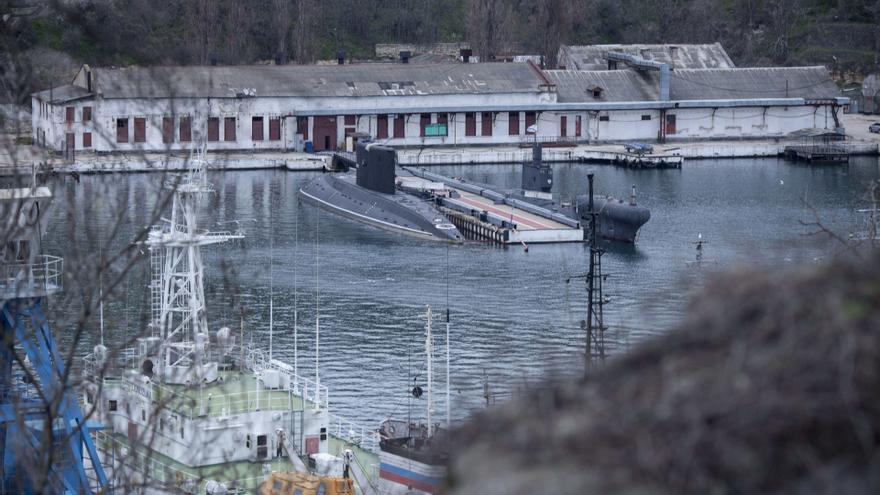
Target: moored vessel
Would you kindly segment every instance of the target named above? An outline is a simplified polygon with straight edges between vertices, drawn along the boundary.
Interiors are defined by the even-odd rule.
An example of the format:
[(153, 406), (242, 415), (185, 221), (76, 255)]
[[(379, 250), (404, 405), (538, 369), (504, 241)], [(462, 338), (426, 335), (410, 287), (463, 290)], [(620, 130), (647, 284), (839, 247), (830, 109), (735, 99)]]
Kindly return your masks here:
[(105, 429), (94, 434), (99, 453), (110, 474), (110, 490), (146, 493), (253, 493), (274, 473), (299, 473), (317, 479), (316, 489), (336, 478), (347, 479), (332, 486), (352, 486), (356, 493), (376, 493), (377, 439), (375, 433), (329, 412), (329, 392), (316, 375), (309, 379), (298, 369), (272, 355), (272, 351), (245, 342), (244, 325), (236, 332), (226, 326), (213, 331), (208, 324), (203, 283), (202, 247), (242, 238), (241, 232), (206, 232), (197, 225), (198, 198), (211, 191), (202, 160), (195, 160), (196, 166), (175, 186), (170, 219), (151, 231), (147, 240), (153, 277), (150, 286), (152, 309), (150, 334), (136, 339), (134, 348), (112, 353), (101, 343), (84, 359), (82, 400), (91, 413), (91, 420), (104, 424)]
[(437, 209), (429, 198), (406, 192), (405, 188), (398, 189), (398, 178), (396, 174), (396, 154), (393, 149), (371, 143), (358, 143), (357, 160), (357, 169), (355, 173), (349, 172), (337, 175), (324, 174), (312, 180), (299, 190), (299, 195), (308, 202), (344, 217), (385, 230), (427, 240), (437, 240), (451, 242), (461, 242), (462, 238), (456, 227)]

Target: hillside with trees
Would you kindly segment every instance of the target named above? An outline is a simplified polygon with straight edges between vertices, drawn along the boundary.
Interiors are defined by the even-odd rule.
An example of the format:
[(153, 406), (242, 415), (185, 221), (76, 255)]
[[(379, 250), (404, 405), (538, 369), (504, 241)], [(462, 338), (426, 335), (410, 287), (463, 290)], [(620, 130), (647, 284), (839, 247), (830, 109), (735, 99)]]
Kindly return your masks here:
[(485, 60), (496, 54), (542, 54), (547, 66), (554, 67), (559, 44), (624, 43), (696, 43), (721, 41), (738, 66), (824, 64), (842, 80), (856, 80), (877, 70), (880, 50), (880, 0), (552, 0), (247, 0), (0, 0), (0, 8), (5, 14), (0, 25), (4, 56), (25, 58), (34, 67), (31, 89), (56, 83), (82, 62), (95, 65), (166, 64), (238, 64), (264, 62), (305, 63), (334, 58), (337, 51), (344, 51), (350, 59), (372, 59), (375, 43), (467, 42)]

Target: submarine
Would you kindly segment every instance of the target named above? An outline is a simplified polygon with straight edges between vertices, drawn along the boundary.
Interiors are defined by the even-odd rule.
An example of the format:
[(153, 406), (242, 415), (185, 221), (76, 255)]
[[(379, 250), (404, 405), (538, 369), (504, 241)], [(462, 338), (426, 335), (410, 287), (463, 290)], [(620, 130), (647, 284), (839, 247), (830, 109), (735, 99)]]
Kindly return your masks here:
[(592, 211), (589, 206), (591, 193), (578, 195), (571, 204), (561, 203), (553, 199), (551, 192), (554, 178), (552, 167), (542, 162), (542, 149), (539, 143), (533, 146), (533, 161), (522, 163), (521, 187), (516, 189), (503, 189), (492, 185), (468, 181), (461, 178), (451, 178), (422, 169), (403, 167), (404, 171), (425, 179), (444, 183), (453, 188), (464, 188), (491, 198), (498, 202), (522, 209), (544, 217), (559, 220), (559, 215), (573, 220), (583, 229), (585, 241), (590, 231), (590, 223), (595, 211), (597, 236), (609, 240), (634, 243), (639, 230), (651, 217), (649, 209), (636, 203), (634, 186), (632, 194), (628, 200), (619, 199), (609, 195), (604, 196), (592, 194)]
[[(349, 171), (339, 174), (324, 174), (310, 181), (299, 190), (300, 197), (307, 202), (349, 219), (385, 230), (421, 239), (461, 243), (464, 239), (458, 230), (434, 205), (430, 198), (424, 194), (414, 194), (407, 192), (407, 188), (398, 189), (397, 164), (396, 153), (393, 148), (372, 143), (358, 142), (356, 151), (355, 172)], [(445, 186), (441, 184), (426, 184), (420, 190), (444, 194)]]
[[(523, 164), (521, 189), (505, 191), (506, 195), (567, 216), (580, 222), (585, 232), (589, 232), (589, 226), (595, 211), (597, 235), (606, 239), (634, 243), (640, 228), (651, 219), (650, 209), (637, 204), (634, 185), (630, 198), (626, 201), (609, 195), (605, 196), (593, 194), (591, 190), (586, 194), (577, 195), (573, 205), (563, 205), (553, 200), (550, 193), (553, 183), (553, 169), (542, 161), (542, 146), (536, 143), (533, 147), (532, 161)], [(592, 194), (592, 211), (590, 207), (590, 198)]]

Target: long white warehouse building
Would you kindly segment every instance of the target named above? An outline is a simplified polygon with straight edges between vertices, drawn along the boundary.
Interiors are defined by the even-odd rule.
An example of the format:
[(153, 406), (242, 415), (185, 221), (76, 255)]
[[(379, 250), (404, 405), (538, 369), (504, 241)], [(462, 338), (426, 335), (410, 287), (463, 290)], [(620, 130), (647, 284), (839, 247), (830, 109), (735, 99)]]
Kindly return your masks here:
[(613, 70), (542, 70), (530, 63), (442, 64), (355, 64), (332, 66), (218, 66), (97, 68), (83, 66), (70, 84), (32, 94), (33, 141), (52, 149), (103, 152), (140, 150), (187, 150), (204, 140), (211, 150), (330, 150), (343, 146), (347, 136), (363, 132), (388, 145), (406, 147), (516, 144), (534, 141), (586, 143), (631, 140), (774, 138), (802, 128), (837, 128), (837, 108), (847, 103), (824, 67), (772, 68), (659, 68), (663, 64), (636, 59)]

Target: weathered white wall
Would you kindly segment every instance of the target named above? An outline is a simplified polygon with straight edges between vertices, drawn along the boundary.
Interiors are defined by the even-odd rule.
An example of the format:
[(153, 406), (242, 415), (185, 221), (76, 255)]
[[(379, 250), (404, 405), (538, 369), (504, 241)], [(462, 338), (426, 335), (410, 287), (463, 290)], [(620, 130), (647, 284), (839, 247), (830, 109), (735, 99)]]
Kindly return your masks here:
[[(253, 98), (97, 99), (80, 100), (69, 105), (75, 107), (75, 123), (64, 123), (66, 105), (50, 107), (50, 115), (41, 115), (37, 98), (32, 101), (34, 138), (45, 132), (47, 147), (62, 150), (66, 132), (76, 133), (76, 150), (82, 150), (82, 132), (92, 132), (92, 149), (97, 151), (168, 150), (188, 150), (207, 136), (207, 117), (220, 118), (220, 140), (206, 143), (211, 150), (295, 150), (297, 141), (296, 115), (307, 115), (332, 110), (337, 116), (337, 143), (341, 148), (345, 142), (344, 115), (356, 115), (355, 130), (377, 136), (377, 110), (388, 113), (388, 138), (379, 141), (396, 146), (512, 145), (533, 140), (551, 141), (560, 138), (560, 115), (567, 115), (567, 141), (583, 142), (621, 141), (632, 140), (652, 141), (658, 138), (662, 122), (660, 110), (637, 110), (537, 112), (537, 136), (526, 135), (525, 112), (519, 112), (519, 135), (509, 136), (508, 112), (493, 112), (492, 136), (482, 136), (482, 109), (492, 106), (511, 107), (546, 104), (551, 96), (545, 93), (522, 93), (489, 95), (436, 95), (430, 97), (430, 105), (435, 108), (473, 107), (476, 118), (476, 136), (465, 136), (465, 113), (448, 114), (448, 136), (420, 137), (420, 114), (415, 109), (426, 108), (425, 96), (310, 98)], [(795, 130), (810, 127), (831, 128), (835, 125), (828, 105), (791, 107), (682, 108), (667, 110), (667, 114), (676, 115), (676, 133), (667, 135), (667, 139), (715, 139), (781, 136)], [(179, 119), (183, 116), (193, 117), (192, 142), (179, 142)], [(162, 143), (162, 117), (174, 115), (174, 143)], [(116, 143), (116, 118), (128, 118), (129, 143)], [(146, 140), (142, 143), (134, 143), (134, 119), (138, 117), (146, 118)], [(405, 138), (393, 138), (394, 117), (398, 111), (406, 115)], [(263, 141), (254, 141), (251, 137), (251, 120), (255, 115), (263, 117)], [(269, 141), (269, 121), (273, 117), (281, 120), (281, 140)], [(236, 140), (225, 141), (225, 117), (236, 118)], [(83, 123), (81, 119), (83, 106), (92, 106), (92, 121)], [(308, 133), (310, 140), (314, 139), (314, 117), (308, 117)], [(576, 116), (582, 119), (581, 136), (576, 136)], [(431, 123), (437, 123), (437, 113), (431, 113)]]

